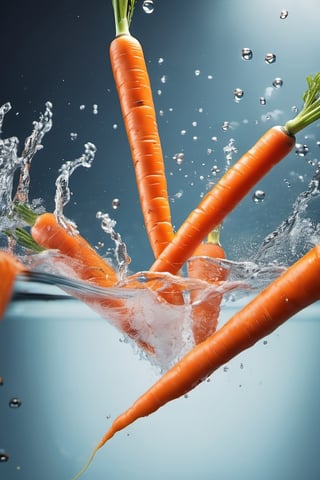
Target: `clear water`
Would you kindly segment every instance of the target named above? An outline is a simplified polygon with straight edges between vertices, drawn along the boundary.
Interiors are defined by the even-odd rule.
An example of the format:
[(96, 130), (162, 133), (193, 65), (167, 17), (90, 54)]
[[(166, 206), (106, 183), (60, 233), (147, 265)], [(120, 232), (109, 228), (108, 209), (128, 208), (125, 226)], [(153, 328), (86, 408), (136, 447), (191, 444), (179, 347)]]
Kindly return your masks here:
[[(72, 478), (112, 419), (157, 379), (159, 374), (191, 347), (189, 290), (200, 285), (163, 275), (163, 285), (185, 281), (185, 306), (173, 307), (162, 302), (151, 291), (120, 288), (116, 291), (104, 291), (103, 296), (122, 298), (142, 336), (156, 347), (155, 357), (142, 352), (118, 330), (117, 316), (71, 297), (75, 294), (84, 294), (99, 300), (103, 292), (70, 279), (72, 266), (62, 271), (50, 254), (28, 257), (34, 274), (20, 278), (4, 321), (0, 324), (0, 477), (9, 480), (19, 478)], [(177, 28), (176, 19), (181, 9), (178, 1), (170, 3), (170, 16), (165, 5), (147, 1), (134, 18), (135, 33), (143, 32), (164, 145), (174, 223), (178, 226), (207, 190), (270, 124), (282, 123), (298, 109), (307, 74), (318, 71), (316, 39), (317, 5), (313, 2), (291, 2), (287, 12), (273, 0), (264, 11), (250, 1), (214, 5), (208, 0), (200, 6), (185, 5), (184, 23)], [(196, 390), (119, 434), (99, 455), (85, 478), (133, 479), (226, 479), (230, 480), (319, 478), (318, 443), (319, 424), (317, 370), (319, 305), (314, 305), (218, 371)], [(0, 114), (1, 136), (0, 192), (1, 228), (11, 227), (10, 202), (16, 196), (31, 203), (36, 210), (51, 209), (86, 236), (101, 254), (114, 261), (124, 282), (136, 272), (145, 287), (149, 280), (145, 272), (152, 261), (143, 230), (122, 129), (112, 78), (92, 87), (93, 66), (87, 73), (84, 65), (91, 65), (93, 44), (87, 61), (73, 68), (78, 56), (78, 43), (73, 56), (55, 78), (56, 59), (69, 49), (59, 48), (56, 56), (49, 52), (50, 42), (44, 43), (49, 61), (41, 71), (41, 41), (31, 45), (39, 64), (36, 74), (15, 51), (16, 63), (24, 66), (22, 83), (6, 89)], [(319, 241), (318, 124), (297, 137), (297, 150), (262, 182), (225, 222), (221, 238), (227, 252), (228, 281), (219, 288), (225, 292), (220, 325), (285, 268)], [(90, 30), (90, 12), (79, 5), (74, 13), (59, 12), (59, 22), (64, 21), (68, 34), (59, 33), (65, 41)], [(28, 96), (25, 102), (16, 97), (16, 91), (34, 85), (39, 77), (43, 83), (30, 93), (33, 128), (25, 143), (21, 142), (30, 127)], [(113, 32), (112, 19), (103, 13), (99, 45), (105, 45), (106, 18)], [(43, 18), (44, 28), (39, 38), (57, 38)], [(45, 82), (44, 70), (51, 68), (52, 90)], [(91, 19), (96, 31), (87, 37), (96, 38), (98, 21), (96, 12)], [(77, 97), (74, 86), (81, 78), (82, 97)], [(204, 299), (213, 287), (201, 284)], [(7, 246), (6, 236), (0, 236), (1, 246)], [(162, 41), (155, 41), (155, 30), (160, 32)]]

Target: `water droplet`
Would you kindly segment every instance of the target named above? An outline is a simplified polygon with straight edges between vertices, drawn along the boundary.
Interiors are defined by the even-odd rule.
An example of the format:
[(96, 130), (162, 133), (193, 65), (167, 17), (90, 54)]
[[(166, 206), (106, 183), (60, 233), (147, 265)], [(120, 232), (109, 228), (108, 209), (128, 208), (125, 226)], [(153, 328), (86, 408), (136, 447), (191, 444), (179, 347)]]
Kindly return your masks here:
[(262, 105), (266, 105), (266, 98), (264, 97), (260, 97), (259, 100), (260, 104)]
[(3, 463), (8, 461), (9, 459), (9, 455), (7, 454), (3, 451), (1, 451), (0, 454), (0, 462), (4, 462)]
[(211, 141), (215, 142), (219, 141), (218, 140), (217, 136), (212, 136), (211, 139)]
[(207, 76), (208, 80), (212, 80), (213, 79), (213, 75), (211, 74), (210, 74)]
[(199, 71), (201, 70), (197, 69), (194, 71), (195, 76), (199, 76), (201, 72)]
[(22, 405), (22, 401), (18, 398), (15, 397), (13, 398), (9, 401), (9, 407), (12, 408), (18, 408)]
[(79, 109), (82, 110), (86, 109), (85, 108), (85, 105), (83, 104), (81, 105), (80, 105)]
[(272, 83), (273, 87), (278, 88), (282, 87), (283, 83), (283, 80), (281, 78), (277, 77), (277, 79), (276, 77)]
[(229, 128), (229, 123), (228, 121), (224, 121), (221, 128), (223, 129), (221, 130), (227, 131)]
[(154, 12), (154, 4), (153, 0), (144, 0), (142, 6), (144, 12), (148, 14), (150, 14)]
[(198, 136), (194, 135), (192, 138), (193, 141), (197, 141), (198, 140)]
[(116, 210), (120, 207), (120, 200), (118, 198), (114, 198), (112, 201), (112, 207), (115, 211)]
[(245, 60), (251, 60), (253, 57), (253, 53), (251, 49), (246, 47), (244, 48), (242, 48), (242, 59)]
[(212, 175), (216, 176), (220, 171), (220, 170), (217, 165), (214, 165), (211, 170), (212, 174)]
[(233, 93), (235, 102), (238, 103), (239, 103), (241, 99), (242, 99), (244, 95), (244, 91), (240, 88), (235, 88)]
[(180, 134), (183, 135), (185, 135), (187, 133), (186, 130), (182, 129), (184, 130), (181, 130)]
[(288, 16), (288, 11), (286, 10), (281, 10), (280, 15), (280, 19), (286, 19)]
[(197, 121), (193, 121), (192, 124), (193, 127), (196, 127), (197, 125)]
[(255, 203), (262, 203), (264, 201), (265, 197), (265, 192), (261, 190), (256, 190), (253, 195), (252, 198)]
[(183, 163), (184, 159), (184, 153), (180, 152), (181, 153), (177, 153), (173, 156), (173, 160), (175, 160), (175, 162), (179, 165), (181, 165)]
[(297, 155), (301, 157), (305, 157), (309, 151), (309, 149), (307, 145), (300, 144), (296, 144), (295, 148), (295, 152)]
[(164, 60), (161, 56), (158, 60), (158, 64), (161, 64), (159, 65), (163, 64)]
[(70, 136), (71, 141), (73, 141), (77, 139), (78, 135), (77, 133), (73, 132), (72, 133), (71, 131)]
[(165, 84), (167, 82), (168, 78), (168, 76), (166, 75), (162, 75), (160, 79), (161, 83)]
[(97, 113), (98, 115), (98, 106), (97, 104), (93, 104), (92, 109), (92, 113), (96, 115)]
[(276, 55), (273, 53), (267, 53), (265, 56), (265, 63), (270, 64), (275, 63), (276, 61)]
[(118, 128), (118, 124), (113, 124), (112, 126), (113, 130), (116, 130)]

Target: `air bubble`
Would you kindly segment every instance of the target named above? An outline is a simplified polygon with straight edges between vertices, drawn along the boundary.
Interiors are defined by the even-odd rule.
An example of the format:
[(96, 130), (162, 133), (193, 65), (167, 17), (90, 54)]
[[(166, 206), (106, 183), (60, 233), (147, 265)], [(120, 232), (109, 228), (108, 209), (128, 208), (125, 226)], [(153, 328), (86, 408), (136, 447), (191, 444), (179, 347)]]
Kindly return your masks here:
[(22, 401), (18, 398), (15, 397), (13, 398), (9, 401), (9, 407), (14, 409), (16, 408), (20, 408), (21, 404), (22, 406)]
[(260, 97), (259, 100), (260, 104), (262, 105), (266, 105), (266, 98), (264, 97)]
[(163, 64), (164, 60), (161, 56), (158, 60), (158, 64), (161, 64), (159, 65)]
[(230, 126), (228, 121), (224, 121), (221, 128), (223, 129), (221, 130), (227, 131), (229, 129), (229, 125)]
[(79, 109), (82, 110), (86, 109), (85, 108), (85, 105), (83, 104), (81, 105), (80, 105)]
[(92, 113), (96, 115), (97, 113), (98, 115), (98, 106), (97, 104), (93, 104), (92, 109)]
[(118, 128), (118, 124), (113, 124), (112, 126), (113, 130), (116, 130)]
[(276, 61), (276, 55), (273, 53), (267, 53), (265, 56), (265, 63), (270, 64), (275, 63)]
[(279, 77), (277, 77), (277, 79), (276, 77), (272, 83), (273, 87), (278, 88), (282, 87), (283, 83), (283, 80)]
[(77, 133), (73, 132), (72, 133), (71, 131), (70, 136), (71, 141), (73, 141), (77, 139), (78, 135)]
[(244, 91), (240, 88), (236, 88), (233, 93), (235, 102), (239, 103), (241, 99), (242, 99), (244, 95)]
[(165, 84), (167, 82), (168, 78), (168, 76), (166, 75), (162, 75), (160, 79), (161, 83)]
[(142, 6), (144, 12), (148, 14), (150, 14), (154, 12), (154, 2), (151, 0), (144, 0)]
[(197, 69), (194, 71), (195, 76), (199, 76), (201, 72), (199, 71), (201, 70)]
[(116, 210), (120, 207), (120, 200), (118, 198), (114, 198), (112, 201), (112, 207), (115, 211)]
[(281, 10), (280, 15), (280, 19), (286, 19), (288, 16), (288, 11), (286, 10)]
[(173, 156), (173, 160), (178, 164), (176, 165), (181, 165), (183, 163), (184, 159), (184, 153), (180, 152), (181, 153), (177, 153)]
[(309, 149), (307, 145), (300, 144), (296, 144), (295, 149), (296, 156), (297, 155), (301, 157), (305, 157), (309, 151)]
[(251, 60), (253, 57), (253, 53), (251, 49), (246, 47), (242, 49), (242, 59), (248, 61), (246, 60)]
[(265, 192), (262, 190), (256, 190), (253, 195), (252, 198), (255, 204), (256, 203), (262, 203), (264, 201), (265, 197)]
[(185, 129), (182, 129), (180, 132), (180, 134), (184, 136), (187, 132)]
[(0, 463), (2, 462), (4, 463), (8, 461), (9, 459), (9, 455), (3, 451), (1, 451), (0, 454)]

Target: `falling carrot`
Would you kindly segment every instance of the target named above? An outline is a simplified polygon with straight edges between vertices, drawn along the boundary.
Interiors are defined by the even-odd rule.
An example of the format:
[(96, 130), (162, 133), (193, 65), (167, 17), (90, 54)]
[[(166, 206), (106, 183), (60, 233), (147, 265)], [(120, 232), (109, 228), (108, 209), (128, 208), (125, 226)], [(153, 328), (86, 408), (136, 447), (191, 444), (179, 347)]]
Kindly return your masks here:
[(249, 192), (251, 188), (291, 151), (295, 144), (295, 134), (308, 125), (320, 118), (320, 72), (313, 76), (307, 77), (308, 88), (303, 97), (304, 105), (300, 113), (293, 119), (287, 122), (284, 127), (274, 126), (266, 132), (251, 149), (246, 152), (224, 175), (220, 180), (204, 197), (196, 209), (192, 211), (175, 235), (173, 239), (154, 262), (150, 270), (160, 272), (168, 272), (176, 274), (204, 238), (216, 227), (221, 224), (223, 220)]
[(110, 55), (111, 63), (131, 152), (134, 166), (142, 211), (147, 232), (152, 249), (156, 258), (173, 238), (173, 233), (163, 158), (150, 82), (141, 45), (129, 32), (129, 27), (135, 2), (134, 0), (112, 0), (115, 18), (116, 36), (110, 46)]
[[(220, 228), (218, 228), (208, 234), (208, 239), (205, 243), (201, 243), (197, 248), (187, 263), (189, 277), (207, 281), (209, 283), (215, 284), (226, 279), (227, 273), (226, 269), (213, 261), (226, 258), (224, 250), (220, 244), (219, 239)], [(218, 318), (220, 313), (220, 306), (223, 295), (216, 292), (210, 293), (205, 299), (201, 300), (203, 293), (202, 289), (198, 289), (190, 291), (190, 300), (192, 304), (192, 327), (195, 344), (202, 342), (216, 330), (218, 322)]]
[(98, 450), (119, 431), (127, 427), (137, 419), (151, 414), (167, 403), (186, 394), (210, 376), (213, 372), (240, 353), (271, 333), (288, 319), (303, 309), (320, 299), (320, 245), (317, 245), (267, 287), (224, 325), (207, 339), (195, 347), (160, 378), (149, 390), (139, 397), (131, 407), (115, 419), (110, 428), (95, 448), (84, 468), (72, 480), (76, 480), (89, 466)]
[(11, 298), (15, 280), (18, 274), (23, 272), (25, 269), (24, 265), (9, 253), (3, 250), (0, 250), (0, 320), (2, 320), (8, 304)]

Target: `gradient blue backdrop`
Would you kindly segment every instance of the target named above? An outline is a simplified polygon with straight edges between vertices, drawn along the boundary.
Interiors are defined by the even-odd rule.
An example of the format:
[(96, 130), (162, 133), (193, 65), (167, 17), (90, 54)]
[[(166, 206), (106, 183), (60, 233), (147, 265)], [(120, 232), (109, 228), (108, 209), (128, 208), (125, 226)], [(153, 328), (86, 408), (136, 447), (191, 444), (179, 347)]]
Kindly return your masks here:
[[(212, 166), (217, 164), (222, 172), (225, 166), (223, 147), (234, 137), (239, 153), (249, 148), (268, 127), (292, 117), (292, 107), (300, 105), (306, 76), (319, 71), (319, 5), (317, 0), (256, 1), (248, 0), (201, 0), (192, 2), (156, 0), (153, 14), (147, 15), (138, 1), (131, 31), (143, 44), (154, 93), (166, 164), (174, 225), (179, 225), (206, 190)], [(185, 399), (178, 400), (119, 434), (99, 455), (84, 479), (159, 480), (267, 480), (315, 480), (320, 478), (318, 443), (320, 433), (318, 363), (319, 311), (314, 307), (286, 324), (268, 339), (231, 362), (227, 372), (222, 369)], [(32, 168), (31, 198), (42, 197), (48, 210), (53, 208), (54, 184), (60, 164), (81, 155), (85, 141), (92, 141), (99, 149), (91, 170), (77, 171), (71, 179), (72, 199), (65, 212), (94, 246), (100, 241), (111, 247), (95, 218), (96, 210), (108, 211), (117, 221), (117, 227), (128, 247), (133, 271), (148, 268), (152, 260), (142, 221), (131, 162), (108, 57), (108, 46), (114, 35), (111, 1), (84, 2), (72, 0), (49, 3), (13, 0), (1, 8), (1, 52), (0, 103), (10, 101), (14, 109), (6, 116), (3, 137), (15, 135), (23, 142), (49, 99), (54, 105), (54, 127), (44, 140), (44, 149), (36, 155)], [(42, 302), (13, 302), (5, 320), (0, 326), (0, 375), (5, 379), (0, 391), (0, 445), (10, 456), (9, 462), (0, 464), (0, 480), (68, 480), (82, 465), (91, 449), (113, 419), (158, 377), (157, 372), (120, 341), (120, 335), (107, 323), (74, 301)], [(230, 259), (249, 258), (266, 234), (273, 230), (289, 214), (296, 195), (305, 189), (315, 168), (310, 164), (318, 159), (319, 126), (315, 125), (297, 137), (297, 141), (310, 147), (306, 158), (291, 155), (272, 171), (257, 187), (266, 191), (264, 203), (254, 204), (251, 193), (225, 222), (221, 238)], [(249, 46), (254, 53), (251, 61), (242, 61), (241, 49)], [(22, 407), (10, 410), (7, 403), (14, 396), (21, 398)], [(234, 88), (242, 88), (245, 93), (239, 104), (233, 100)], [(276, 63), (267, 66), (263, 57), (270, 52), (277, 55)], [(179, 167), (172, 158), (178, 152), (184, 152), (184, 163)], [(283, 88), (270, 88), (275, 77), (283, 78)], [(288, 19), (280, 20), (280, 12), (285, 7), (289, 12)], [(113, 198), (120, 198), (120, 209), (112, 210)], [(268, 96), (266, 106), (259, 105), (259, 96)], [(221, 127), (224, 121), (230, 122), (231, 128), (224, 132)], [(229, 307), (223, 314), (226, 319), (233, 311)], [(98, 115), (93, 114), (93, 104), (98, 104)], [(77, 133), (77, 139), (72, 141), (70, 133)]]

